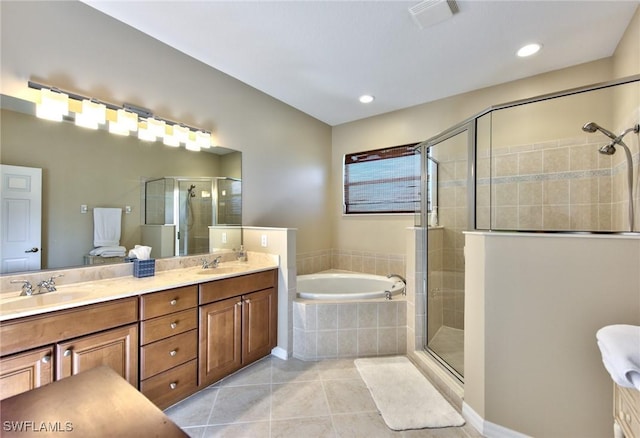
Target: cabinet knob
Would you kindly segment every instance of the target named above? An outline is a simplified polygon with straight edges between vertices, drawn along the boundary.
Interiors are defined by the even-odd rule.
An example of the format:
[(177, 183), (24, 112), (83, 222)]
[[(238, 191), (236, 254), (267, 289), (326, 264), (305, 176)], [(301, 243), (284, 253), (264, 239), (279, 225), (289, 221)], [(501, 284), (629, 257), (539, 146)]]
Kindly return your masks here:
[(170, 305), (175, 306), (177, 303), (177, 299), (174, 299), (170, 301)]
[(51, 355), (46, 355), (40, 360), (44, 363), (46, 363), (50, 362), (51, 358)]
[(70, 349), (68, 349), (64, 351), (63, 354), (64, 357), (68, 357), (71, 356), (72, 352), (72, 350)]
[(177, 385), (177, 383), (175, 382), (171, 382), (169, 386), (171, 390), (172, 388), (172, 390), (175, 389), (176, 389)]
[(240, 301), (236, 303), (236, 306), (241, 306), (242, 305), (242, 301)]
[(250, 304), (251, 300), (250, 299), (246, 299), (245, 302), (248, 304)]
[(173, 350), (168, 354), (173, 357), (176, 356), (177, 352), (176, 350)]
[(170, 328), (172, 329), (175, 329), (177, 326), (177, 322), (173, 322), (170, 324)]

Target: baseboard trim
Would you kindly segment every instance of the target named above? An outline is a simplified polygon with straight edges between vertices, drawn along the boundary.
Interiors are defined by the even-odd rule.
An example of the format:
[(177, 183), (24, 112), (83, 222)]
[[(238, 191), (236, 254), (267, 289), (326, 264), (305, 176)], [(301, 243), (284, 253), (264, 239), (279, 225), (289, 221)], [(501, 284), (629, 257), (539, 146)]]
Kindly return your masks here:
[(529, 436), (494, 423), (485, 420), (467, 404), (463, 402), (462, 411), (462, 415), (469, 423), (472, 426), (486, 438), (531, 438)]
[(276, 357), (284, 360), (288, 360), (289, 356), (288, 351), (280, 347), (276, 347), (272, 349), (271, 354), (272, 355)]

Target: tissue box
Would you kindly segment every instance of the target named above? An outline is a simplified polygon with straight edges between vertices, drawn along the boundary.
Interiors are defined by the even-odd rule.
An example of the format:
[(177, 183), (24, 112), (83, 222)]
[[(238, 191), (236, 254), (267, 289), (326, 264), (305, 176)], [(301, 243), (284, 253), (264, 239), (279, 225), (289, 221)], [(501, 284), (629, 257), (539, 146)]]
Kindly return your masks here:
[(153, 276), (155, 275), (155, 259), (144, 260), (134, 259), (133, 262), (134, 266), (133, 267), (133, 276), (139, 278)]

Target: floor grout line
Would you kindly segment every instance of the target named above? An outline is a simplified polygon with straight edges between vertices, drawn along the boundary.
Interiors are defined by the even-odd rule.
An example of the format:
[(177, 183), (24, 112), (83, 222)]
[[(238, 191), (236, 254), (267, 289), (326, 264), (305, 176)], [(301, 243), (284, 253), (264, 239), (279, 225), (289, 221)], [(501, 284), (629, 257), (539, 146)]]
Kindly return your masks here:
[[(330, 402), (331, 399), (338, 411), (347, 410), (357, 407), (343, 398), (347, 393), (333, 392), (349, 382), (363, 382), (361, 375), (352, 371), (355, 367), (352, 357), (342, 364), (343, 359), (309, 362), (293, 359), (281, 362), (278, 358), (269, 358), (264, 362), (257, 362), (234, 374), (239, 384), (224, 385), (223, 381), (211, 389), (217, 393), (193, 401), (186, 409), (176, 410), (176, 420), (183, 419), (188, 425), (181, 426), (190, 436), (205, 438), (213, 433), (222, 435), (231, 433), (258, 438), (273, 438), (275, 434), (293, 437), (304, 436), (310, 438), (318, 438), (331, 431), (332, 436), (339, 437), (348, 427), (372, 428), (369, 432), (362, 431), (364, 436), (376, 436), (376, 431), (386, 436), (390, 430), (384, 425), (364, 420), (369, 415), (379, 415), (377, 408), (366, 405), (359, 406), (361, 410), (350, 412), (333, 412)], [(302, 390), (305, 385), (319, 385), (313, 382), (319, 382), (323, 398), (315, 398), (319, 402), (323, 400), (329, 412), (317, 415), (311, 411), (300, 412), (306, 415), (295, 416), (295, 410), (279, 413), (294, 416), (274, 419), (274, 392), (291, 385), (290, 390), (295, 392), (297, 386)], [(223, 411), (216, 411), (218, 404), (229, 397), (229, 393), (223, 395), (220, 391), (242, 394), (245, 390), (249, 393), (263, 394), (247, 400), (251, 403), (260, 402), (266, 404), (268, 395), (268, 416), (266, 405), (260, 418), (253, 418), (242, 419), (229, 416)], [(477, 437), (472, 431), (460, 428), (447, 433), (446, 437), (467, 438)], [(419, 436), (424, 437), (444, 437), (438, 432), (423, 431)], [(321, 426), (325, 428), (323, 434), (309, 431)], [(250, 390), (251, 387), (265, 386), (260, 390)], [(218, 423), (210, 424), (215, 416)], [(280, 378), (282, 382), (274, 382), (274, 378)], [(206, 424), (188, 424), (193, 421)], [(360, 398), (355, 398), (354, 402), (359, 403)], [(206, 407), (199, 403), (211, 404)], [(399, 433), (392, 436), (404, 436)]]

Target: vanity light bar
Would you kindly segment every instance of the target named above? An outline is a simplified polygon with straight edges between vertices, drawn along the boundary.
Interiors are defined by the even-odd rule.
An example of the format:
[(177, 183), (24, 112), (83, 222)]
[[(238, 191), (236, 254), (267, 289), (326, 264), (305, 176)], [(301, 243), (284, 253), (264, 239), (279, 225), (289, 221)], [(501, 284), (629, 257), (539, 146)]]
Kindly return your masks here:
[(28, 87), (40, 91), (40, 97), (36, 101), (36, 117), (56, 121), (62, 121), (72, 111), (75, 115), (75, 125), (95, 129), (107, 123), (109, 132), (118, 135), (128, 135), (132, 132), (138, 132), (138, 138), (145, 141), (162, 141), (165, 145), (177, 147), (184, 143), (186, 149), (194, 151), (215, 146), (211, 132), (172, 121), (155, 116), (149, 109), (126, 103), (120, 106), (90, 98), (31, 81), (28, 81)]

